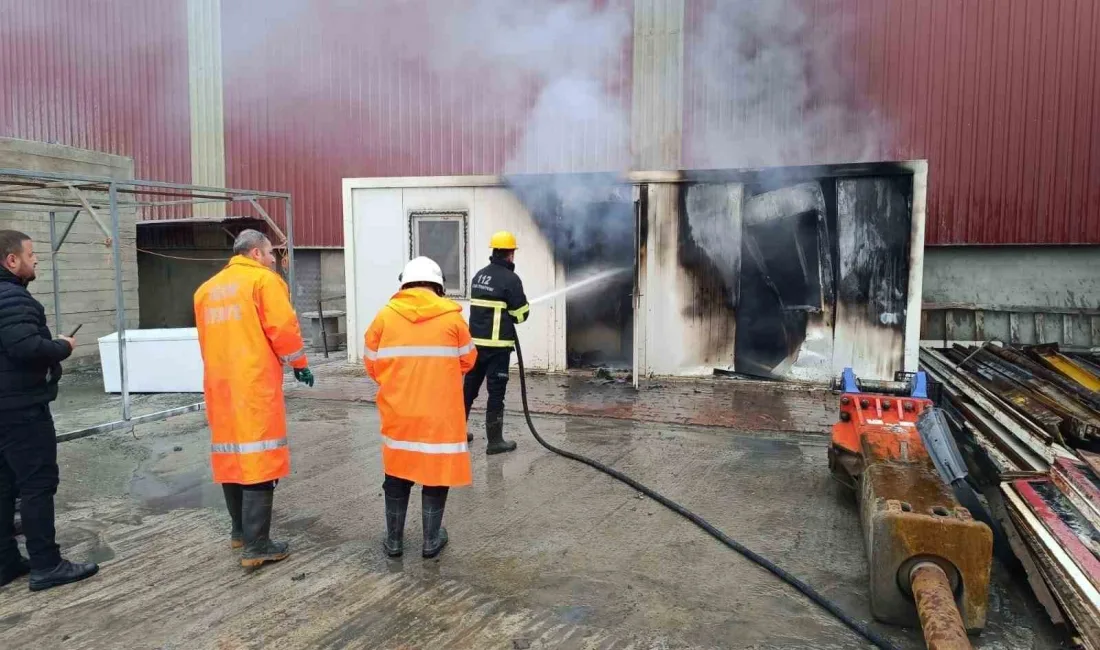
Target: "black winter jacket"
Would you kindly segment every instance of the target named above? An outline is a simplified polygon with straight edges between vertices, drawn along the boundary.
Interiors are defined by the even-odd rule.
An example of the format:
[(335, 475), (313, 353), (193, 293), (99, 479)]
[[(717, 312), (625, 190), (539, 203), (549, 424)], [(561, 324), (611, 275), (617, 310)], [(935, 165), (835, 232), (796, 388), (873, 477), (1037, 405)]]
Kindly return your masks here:
[(44, 308), (28, 291), (24, 282), (6, 269), (0, 267), (0, 412), (17, 410), (47, 403), (57, 398), (57, 385), (62, 373), (61, 362), (73, 353), (67, 342), (53, 339), (48, 328)]
[(514, 271), (515, 266), (510, 262), (492, 258), (489, 265), (478, 271), (473, 277), (471, 296), (470, 331), (476, 346), (514, 348), (515, 334), (514, 324), (523, 322), (528, 318), (530, 307), (524, 292), (522, 281)]

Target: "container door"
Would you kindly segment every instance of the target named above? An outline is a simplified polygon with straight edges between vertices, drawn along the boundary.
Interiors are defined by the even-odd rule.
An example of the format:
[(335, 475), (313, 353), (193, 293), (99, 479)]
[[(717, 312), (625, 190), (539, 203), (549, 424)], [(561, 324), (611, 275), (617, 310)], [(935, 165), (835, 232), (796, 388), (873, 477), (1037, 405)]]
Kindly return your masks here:
[(832, 341), (831, 309), (833, 302), (832, 243), (824, 194), (818, 182), (798, 184), (757, 194), (746, 200), (743, 221), (742, 254), (734, 368), (738, 373), (768, 378), (826, 381), (831, 377)]

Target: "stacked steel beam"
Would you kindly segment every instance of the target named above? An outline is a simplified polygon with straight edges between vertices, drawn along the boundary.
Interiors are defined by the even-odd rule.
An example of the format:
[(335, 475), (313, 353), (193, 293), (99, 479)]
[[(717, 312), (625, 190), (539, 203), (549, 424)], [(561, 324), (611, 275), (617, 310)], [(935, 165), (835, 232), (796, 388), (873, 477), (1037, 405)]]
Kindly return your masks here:
[(1055, 345), (1016, 347), (988, 344), (978, 347), (957, 346), (946, 350), (922, 349), (921, 365), (942, 387), (941, 403), (978, 481), (986, 486), (992, 511), (999, 514), (1010, 542), (1038, 597), (1056, 622), (1071, 623), (1083, 648), (1100, 650), (1100, 457), (1092, 453), (1100, 450), (1100, 357), (1093, 351), (1064, 352)]

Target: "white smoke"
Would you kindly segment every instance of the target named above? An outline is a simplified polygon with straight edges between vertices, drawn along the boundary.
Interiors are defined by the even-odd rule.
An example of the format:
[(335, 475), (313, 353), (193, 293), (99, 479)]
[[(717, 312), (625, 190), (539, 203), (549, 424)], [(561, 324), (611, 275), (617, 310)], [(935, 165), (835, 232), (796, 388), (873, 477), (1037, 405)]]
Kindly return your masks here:
[(720, 0), (699, 21), (699, 32), (693, 36), (684, 70), (695, 86), (685, 110), (693, 119), (687, 146), (693, 166), (701, 168), (750, 167), (865, 161), (881, 155), (885, 129), (878, 115), (860, 101), (860, 89), (854, 85), (839, 44), (850, 30), (836, 15), (806, 15), (806, 3), (792, 0)]
[(506, 167), (505, 172), (544, 172), (554, 170), (583, 171), (616, 170), (624, 168), (628, 160), (629, 130), (625, 111), (595, 80), (581, 76), (564, 78), (552, 81), (542, 91), (528, 118), (523, 136)]
[[(323, 146), (312, 148), (316, 124), (356, 125), (355, 137), (381, 161), (398, 161), (386, 173), (453, 173), (621, 171), (630, 164), (631, 103), (633, 91), (657, 93), (683, 108), (684, 167), (728, 167), (864, 160), (882, 155), (886, 131), (881, 118), (862, 104), (841, 44), (853, 34), (826, 3), (789, 0), (685, 0), (685, 24), (657, 37), (670, 43), (682, 37), (682, 46), (640, 51), (655, 58), (635, 67), (631, 48), (635, 16), (645, 2), (576, 0), (223, 0), (220, 4), (228, 132), (250, 131), (259, 139), (298, 133), (287, 156), (345, 155)], [(0, 36), (72, 53), (73, 61), (118, 74), (119, 65), (105, 66), (88, 48), (139, 61), (171, 55), (170, 44), (159, 36), (127, 38), (131, 53), (109, 40), (78, 46), (57, 29), (59, 0), (44, 0), (0, 23)], [(661, 65), (662, 52), (671, 53), (668, 64), (682, 63), (683, 83), (655, 86), (642, 70)], [(68, 110), (64, 93), (39, 97), (17, 85), (9, 93), (45, 110)], [(127, 83), (158, 84), (145, 97), (166, 104), (173, 75), (160, 74)], [(140, 107), (144, 119), (169, 119), (188, 110), (186, 102)], [(433, 160), (422, 142), (453, 135), (450, 152)], [(340, 72), (343, 96), (336, 98), (325, 87), (333, 70)], [(461, 157), (472, 148), (493, 149), (493, 157), (471, 161)], [(303, 121), (255, 124), (267, 106), (269, 115)], [(653, 140), (675, 140), (681, 133), (667, 133)], [(89, 69), (83, 72), (93, 80), (105, 72)], [(236, 106), (259, 106), (242, 114)], [(73, 124), (77, 134), (92, 126)], [(349, 153), (349, 168), (361, 154)], [(31, 128), (23, 136), (43, 137)]]
[[(841, 17), (797, 0), (685, 0), (685, 23), (666, 34), (636, 36), (683, 40), (682, 47), (641, 51), (643, 57), (671, 53), (664, 65), (659, 58), (636, 66), (630, 46), (645, 47), (632, 39), (637, 9), (630, 0), (458, 0), (451, 2), (392, 0), (235, 0), (224, 5), (225, 59), (236, 63), (227, 73), (227, 98), (255, 92), (243, 101), (308, 103), (324, 81), (311, 71), (347, 66), (353, 102), (364, 120), (360, 137), (381, 159), (402, 161), (390, 174), (622, 171), (631, 166), (631, 103), (638, 92), (660, 94), (643, 102), (682, 106), (682, 132), (647, 134), (648, 142), (683, 141), (682, 167), (709, 168), (786, 165), (867, 160), (882, 154), (885, 130), (881, 119), (862, 102), (840, 45), (849, 35)], [(424, 140), (450, 139), (449, 158), (425, 159)], [(317, 104), (313, 112), (323, 121), (342, 116), (340, 107)], [(645, 70), (678, 63), (683, 67), (655, 80)], [(275, 74), (266, 71), (265, 55), (286, 59)], [(307, 66), (296, 62), (303, 44), (317, 53)], [(313, 38), (340, 44), (338, 49), (308, 45)], [(476, 148), (482, 157), (470, 163), (464, 156)], [(236, 85), (233, 73), (247, 75), (247, 83)], [(674, 120), (652, 128), (677, 128)], [(484, 160), (485, 149), (493, 150), (493, 161)], [(263, 74), (271, 84), (255, 82)]]
[[(880, 116), (864, 102), (841, 45), (852, 31), (840, 15), (821, 10), (810, 16), (805, 3), (794, 0), (721, 0), (710, 4), (686, 0), (687, 17), (682, 27), (683, 83), (650, 88), (670, 105), (683, 102), (684, 159), (681, 166), (700, 168), (775, 166), (870, 160), (882, 155), (887, 130)], [(601, 8), (588, 0), (471, 0), (437, 7), (424, 38), (403, 50), (404, 56), (426, 57), (430, 69), (442, 79), (464, 79), (476, 74), (488, 76), (474, 101), (491, 104), (493, 120), (459, 125), (477, 138), (504, 124), (517, 129), (504, 172), (622, 171), (630, 165), (631, 88), (622, 86), (624, 65), (629, 65), (634, 15), (626, 2), (612, 2)], [(654, 141), (677, 135), (661, 133)], [(652, 82), (634, 77), (635, 84)]]
[(614, 171), (623, 169), (629, 159), (629, 114), (623, 89), (613, 86), (632, 31), (631, 14), (621, 2), (600, 9), (587, 0), (523, 0), (474, 0), (456, 5), (431, 21), (444, 29), (435, 32), (425, 53), (434, 72), (445, 77), (468, 75), (472, 70), (488, 73), (487, 94), (478, 100), (493, 104), (494, 112), (521, 119), (523, 125), (504, 172)]

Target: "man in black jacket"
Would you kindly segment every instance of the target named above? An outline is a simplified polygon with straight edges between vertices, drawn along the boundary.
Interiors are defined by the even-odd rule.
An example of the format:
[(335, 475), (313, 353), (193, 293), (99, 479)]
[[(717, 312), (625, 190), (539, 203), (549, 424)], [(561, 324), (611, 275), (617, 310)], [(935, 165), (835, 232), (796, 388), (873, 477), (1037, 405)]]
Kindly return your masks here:
[[(464, 378), (464, 392), (467, 420), (473, 402), (478, 395), (482, 382), (487, 380), (488, 398), (486, 417), (487, 455), (515, 451), (517, 443), (503, 439), (504, 407), (511, 353), (515, 345), (515, 324), (526, 321), (530, 310), (521, 279), (515, 272), (514, 257), (517, 246), (514, 234), (502, 230), (492, 236), (490, 246), (492, 250), (490, 264), (477, 272), (473, 277), (470, 305), (470, 329), (478, 354), (474, 368)], [(472, 434), (468, 433), (468, 441), (472, 440)]]
[[(62, 362), (72, 354), (76, 340), (63, 336), (53, 339), (47, 326), (44, 308), (27, 290), (27, 284), (35, 278), (36, 258), (30, 237), (17, 231), (0, 230), (0, 587), (30, 572), (30, 590), (37, 591), (85, 579), (98, 571), (98, 565), (73, 563), (63, 559), (55, 542), (54, 497), (59, 481), (56, 434), (48, 404), (56, 398)], [(15, 499), (21, 497), (22, 526), (30, 558), (29, 562), (19, 554), (14, 535)]]

